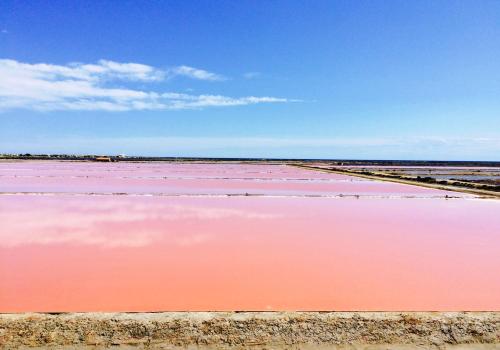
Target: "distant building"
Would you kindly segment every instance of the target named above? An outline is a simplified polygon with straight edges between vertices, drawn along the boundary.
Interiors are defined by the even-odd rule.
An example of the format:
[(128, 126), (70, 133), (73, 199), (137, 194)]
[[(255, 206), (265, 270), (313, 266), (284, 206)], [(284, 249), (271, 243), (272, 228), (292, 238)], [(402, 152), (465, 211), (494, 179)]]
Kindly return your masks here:
[(94, 158), (94, 161), (103, 162), (111, 162), (111, 158), (107, 156), (98, 156)]

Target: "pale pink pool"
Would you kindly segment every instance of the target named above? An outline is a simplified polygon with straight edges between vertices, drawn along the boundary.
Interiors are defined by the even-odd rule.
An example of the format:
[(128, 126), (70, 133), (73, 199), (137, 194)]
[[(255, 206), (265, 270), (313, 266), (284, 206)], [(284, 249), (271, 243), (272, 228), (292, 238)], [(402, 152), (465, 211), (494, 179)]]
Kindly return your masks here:
[[(37, 311), (136, 311), (193, 310), (500, 310), (500, 202), (464, 196), (448, 200), (439, 190), (371, 181), (277, 165), (130, 163), (107, 164), (54, 162), (0, 163), (0, 312)], [(361, 194), (359, 198), (352, 196), (323, 196), (336, 193)]]

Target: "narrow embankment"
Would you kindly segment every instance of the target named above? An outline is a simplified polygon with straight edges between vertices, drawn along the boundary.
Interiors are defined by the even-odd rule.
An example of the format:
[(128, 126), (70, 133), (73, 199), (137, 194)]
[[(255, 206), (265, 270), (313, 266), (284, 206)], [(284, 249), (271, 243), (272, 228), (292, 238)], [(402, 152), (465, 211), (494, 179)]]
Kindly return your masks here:
[(357, 349), (433, 348), (494, 349), (500, 347), (500, 312), (166, 312), (162, 313), (96, 313), (30, 314), (0, 314), (0, 347), (10, 349), (31, 347), (46, 348), (99, 348), (111, 346), (122, 348), (170, 348), (184, 347), (205, 349), (214, 348), (270, 348), (279, 349), (300, 348)]
[(457, 181), (448, 184), (436, 183), (428, 183), (411, 178), (395, 177), (390, 175), (375, 173), (363, 173), (359, 171), (353, 171), (345, 169), (335, 168), (327, 168), (298, 164), (288, 164), (288, 165), (300, 168), (323, 172), (327, 172), (364, 178), (374, 180), (398, 183), (442, 190), (478, 195), (478, 196), (486, 198), (500, 198), (500, 192), (480, 188), (468, 187), (464, 187), (464, 185)]

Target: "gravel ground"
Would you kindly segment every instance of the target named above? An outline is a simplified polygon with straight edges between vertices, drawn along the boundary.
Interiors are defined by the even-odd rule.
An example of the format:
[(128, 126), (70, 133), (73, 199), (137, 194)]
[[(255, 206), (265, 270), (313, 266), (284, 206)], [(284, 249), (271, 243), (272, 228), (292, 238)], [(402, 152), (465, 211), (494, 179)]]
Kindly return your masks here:
[(22, 314), (0, 314), (0, 347), (7, 349), (31, 348), (46, 349), (100, 349), (110, 347), (118, 347), (122, 349), (154, 348), (163, 349), (226, 349), (350, 349), (354, 350), (397, 349), (500, 349), (500, 312), (285, 312), (163, 312), (159, 313), (73, 313), (51, 314), (28, 313)]

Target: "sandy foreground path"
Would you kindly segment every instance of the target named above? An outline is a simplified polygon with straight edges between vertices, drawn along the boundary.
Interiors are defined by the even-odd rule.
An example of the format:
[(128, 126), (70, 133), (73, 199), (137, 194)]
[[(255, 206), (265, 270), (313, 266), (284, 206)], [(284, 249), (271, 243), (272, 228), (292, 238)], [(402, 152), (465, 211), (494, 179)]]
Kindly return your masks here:
[(148, 348), (169, 349), (185, 348), (192, 349), (244, 349), (371, 349), (500, 349), (500, 312), (164, 312), (160, 313), (76, 313), (44, 314), (28, 313), (0, 315), (0, 347), (7, 349), (32, 348), (47, 349), (98, 349), (111, 347), (126, 349)]

